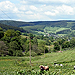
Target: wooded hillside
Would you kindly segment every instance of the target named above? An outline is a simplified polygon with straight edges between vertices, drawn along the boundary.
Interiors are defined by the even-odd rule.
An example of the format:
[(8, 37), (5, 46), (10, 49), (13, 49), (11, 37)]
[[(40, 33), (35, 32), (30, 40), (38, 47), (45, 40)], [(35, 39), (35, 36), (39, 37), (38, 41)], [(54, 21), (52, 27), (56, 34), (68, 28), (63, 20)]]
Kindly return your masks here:
[[(15, 31), (17, 26), (18, 28), (19, 26), (18, 30), (20, 28), (24, 28), (19, 30), (21, 31), (24, 31), (25, 30), (29, 32), (34, 34), (41, 35), (46, 35), (46, 33), (49, 34), (53, 34), (60, 35), (58, 34), (65, 35), (71, 36), (69, 35), (74, 36), (75, 36), (74, 32), (75, 34), (75, 21), (69, 20), (53, 21), (43, 21), (29, 22), (16, 21), (10, 20), (1, 20), (0, 23), (3, 24), (7, 25), (8, 26), (4, 28), (7, 28), (9, 26), (14, 26)], [(14, 27), (9, 27), (10, 29)], [(4, 29), (2, 26), (1, 27)], [(23, 30), (23, 29), (24, 29), (24, 30)]]
[(22, 28), (17, 27), (9, 25), (1, 24), (0, 22), (0, 27), (4, 29), (2, 30), (6, 30), (11, 29), (18, 30), (22, 32), (28, 32)]

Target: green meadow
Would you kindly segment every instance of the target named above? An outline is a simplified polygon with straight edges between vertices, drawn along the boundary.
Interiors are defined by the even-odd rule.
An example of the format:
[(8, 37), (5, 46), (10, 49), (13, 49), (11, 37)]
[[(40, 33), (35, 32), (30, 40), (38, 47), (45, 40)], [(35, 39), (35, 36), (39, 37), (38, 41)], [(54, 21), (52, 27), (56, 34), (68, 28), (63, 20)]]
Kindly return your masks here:
[(71, 28), (67, 28), (59, 27), (45, 27), (45, 30), (49, 33), (50, 32), (54, 33), (58, 32), (69, 29)]
[[(30, 57), (25, 57), (27, 56), (21, 57), (10, 57), (8, 56), (4, 57), (0, 57), (0, 75), (72, 75), (73, 74), (74, 75), (75, 73), (74, 67), (75, 63), (75, 49), (71, 50), (73, 49), (65, 51), (64, 51), (61, 53), (56, 52), (54, 53), (55, 52), (44, 54), (46, 55), (34, 56), (36, 57), (31, 57), (31, 66), (30, 63)], [(49, 67), (49, 71), (45, 71), (41, 72), (39, 67), (40, 65), (44, 65), (44, 66), (48, 65)], [(63, 67), (59, 66), (54, 66), (54, 63), (63, 64)]]

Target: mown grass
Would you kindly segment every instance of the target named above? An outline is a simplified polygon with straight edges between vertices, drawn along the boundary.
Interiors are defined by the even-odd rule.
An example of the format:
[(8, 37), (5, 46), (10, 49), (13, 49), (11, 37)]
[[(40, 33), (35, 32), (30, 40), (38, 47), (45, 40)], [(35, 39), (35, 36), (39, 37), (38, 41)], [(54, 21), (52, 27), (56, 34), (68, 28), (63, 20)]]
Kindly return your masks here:
[[(55, 52), (57, 53), (52, 52), (54, 53), (49, 53), (45, 54), (45, 58), (44, 55), (39, 56), (31, 57), (31, 67), (30, 64), (30, 60), (29, 62), (30, 58), (28, 57), (10, 57), (8, 56), (4, 57), (0, 57), (0, 75), (16, 75), (17, 73), (18, 72), (22, 70), (29, 71), (34, 70), (35, 71), (39, 71), (40, 70), (39, 66), (42, 65), (48, 65), (50, 67), (50, 71), (49, 72), (51, 71), (52, 73), (57, 70), (57, 72), (60, 68), (61, 72), (61, 73), (65, 72), (65, 70), (69, 71), (70, 69), (72, 73), (73, 71), (73, 67), (75, 64), (75, 50), (66, 50), (68, 51), (64, 51), (61, 53)], [(55, 62), (59, 64), (60, 63), (62, 63), (64, 66), (62, 68), (58, 66), (59, 67), (54, 67), (54, 64)]]

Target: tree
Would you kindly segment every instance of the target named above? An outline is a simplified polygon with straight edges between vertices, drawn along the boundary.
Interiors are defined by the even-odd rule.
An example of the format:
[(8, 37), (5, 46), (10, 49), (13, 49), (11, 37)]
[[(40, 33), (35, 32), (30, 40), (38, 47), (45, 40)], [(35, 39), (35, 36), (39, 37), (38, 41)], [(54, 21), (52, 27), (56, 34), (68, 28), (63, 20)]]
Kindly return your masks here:
[(23, 46), (27, 40), (27, 38), (21, 38), (21, 42)]
[(54, 40), (52, 35), (50, 38), (51, 42), (55, 41)]
[(65, 41), (65, 39), (59, 39), (58, 41), (60, 48), (60, 52), (62, 48), (62, 45)]
[(20, 50), (20, 47), (18, 43), (19, 42), (13, 41), (12, 42), (11, 41), (9, 45), (11, 49), (16, 50)]
[(8, 29), (5, 33), (4, 36), (7, 37), (11, 37), (11, 38), (15, 36), (16, 35), (15, 30)]
[(22, 33), (18, 30), (16, 31), (15, 32), (16, 36), (20, 36), (21, 34)]
[(66, 41), (62, 44), (62, 48), (66, 48), (70, 47), (70, 42), (68, 41)]
[(70, 41), (70, 47), (73, 47), (71, 48), (75, 47), (75, 38), (72, 38)]
[(41, 51), (42, 54), (44, 51), (44, 56), (45, 54), (45, 45), (46, 45), (45, 41), (41, 41), (39, 44), (39, 48)]
[(32, 45), (32, 50), (36, 53), (38, 54), (38, 46), (35, 44)]
[(7, 37), (11, 37), (11, 38), (15, 36), (17, 36), (17, 37), (21, 35), (21, 32), (17, 30), (17, 31), (10, 29), (9, 29), (5, 32), (4, 36)]
[(44, 38), (43, 34), (41, 37), (41, 40), (45, 39)]
[(21, 36), (20, 38), (20, 36), (16, 37), (18, 36), (15, 36), (11, 38), (11, 41), (15, 41), (19, 43), (20, 43)]
[(0, 57), (1, 55), (1, 54), (6, 55), (8, 54), (8, 47), (6, 45), (3, 41), (0, 41)]
[(54, 52), (61, 50), (60, 49), (59, 43), (57, 42), (52, 43), (54, 44)]
[(51, 45), (51, 41), (48, 39), (50, 38), (46, 39), (46, 45)]
[(12, 52), (12, 55), (16, 56), (16, 51), (22, 50), (20, 51), (24, 50), (23, 49), (21, 45), (21, 44), (16, 41), (11, 41), (9, 44), (9, 54), (10, 56)]
[(2, 28), (0, 26), (0, 40), (4, 35), (4, 33)]
[(5, 41), (8, 43), (12, 42), (11, 41), (11, 37), (4, 36), (4, 37), (0, 40)]
[(24, 45), (25, 52), (26, 54), (29, 50), (29, 40), (27, 40)]
[(33, 34), (31, 33), (30, 32), (29, 37), (32, 41), (33, 39)]
[(33, 40), (33, 44), (34, 44), (38, 46), (38, 42), (36, 37), (34, 37)]
[(60, 39), (58, 40), (60, 47), (60, 51), (61, 51), (62, 39)]

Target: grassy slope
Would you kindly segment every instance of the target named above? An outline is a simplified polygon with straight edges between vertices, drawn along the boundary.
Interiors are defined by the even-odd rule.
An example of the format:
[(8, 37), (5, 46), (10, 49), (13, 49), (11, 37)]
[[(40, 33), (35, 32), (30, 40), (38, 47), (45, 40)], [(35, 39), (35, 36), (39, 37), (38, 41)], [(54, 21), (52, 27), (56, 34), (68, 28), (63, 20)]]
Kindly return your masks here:
[(67, 22), (67, 27), (71, 28), (69, 27), (73, 26), (73, 23), (75, 23), (75, 22), (71, 22)]
[(47, 31), (48, 32), (56, 33), (57, 32), (69, 29), (71, 28), (66, 28), (60, 27), (62, 28), (58, 27), (48, 27), (46, 26), (45, 28)]
[[(45, 58), (44, 55), (33, 57), (32, 58), (32, 69), (36, 70), (35, 71), (39, 70), (39, 65), (48, 65), (50, 67), (52, 65), (53, 65), (54, 62), (61, 62), (63, 65), (68, 64), (69, 65), (69, 69), (71, 69), (72, 71), (74, 64), (75, 66), (75, 60), (74, 62), (75, 58), (75, 50), (71, 50), (69, 51), (65, 51), (62, 53), (51, 53), (45, 54)], [(20, 70), (24, 70), (22, 69), (29, 70), (30, 68), (29, 61), (29, 57), (0, 57), (0, 74), (8, 73), (9, 74), (13, 74)], [(54, 70), (54, 68), (50, 68), (52, 70)], [(66, 69), (68, 68), (67, 66)], [(63, 63), (64, 62), (66, 63)]]

